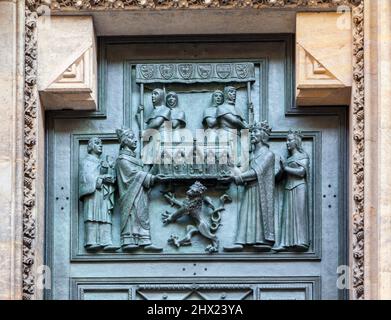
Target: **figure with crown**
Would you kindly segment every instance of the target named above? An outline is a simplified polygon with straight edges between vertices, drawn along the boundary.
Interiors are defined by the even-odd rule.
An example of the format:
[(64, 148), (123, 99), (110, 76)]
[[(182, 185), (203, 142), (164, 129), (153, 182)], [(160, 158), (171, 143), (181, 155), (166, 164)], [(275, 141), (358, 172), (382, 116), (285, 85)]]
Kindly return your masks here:
[(302, 147), (302, 135), (300, 131), (291, 131), (288, 132), (286, 145), (289, 155), (286, 161), (281, 161), (281, 166), (285, 179), (283, 202), (281, 217), (279, 224), (279, 242), (273, 250), (278, 251), (307, 251), (309, 247), (309, 232), (308, 228), (309, 222), (309, 218), (307, 192), (307, 183), (309, 172), (309, 157)]
[(162, 179), (160, 175), (153, 175), (143, 170), (143, 163), (136, 156), (137, 138), (131, 129), (119, 129), (116, 131), (120, 144), (120, 149), (116, 167), (119, 196), (118, 204), (121, 216), (121, 241), (122, 251), (132, 251), (142, 247), (146, 251), (160, 251), (163, 249), (152, 244), (150, 230), (149, 209), (149, 200), (148, 194), (151, 187)]
[(250, 141), (253, 148), (250, 160), (249, 170), (244, 172), (239, 175), (231, 175), (230, 179), (234, 181), (237, 185), (244, 185), (245, 189), (240, 208), (238, 219), (238, 224), (234, 244), (224, 247), (224, 251), (242, 251), (245, 246), (250, 246), (255, 249), (261, 251), (266, 251), (270, 250), (274, 243), (275, 238), (274, 233), (274, 186), (275, 174), (274, 170), (275, 164), (275, 154), (269, 150), (268, 140), (271, 133), (271, 129), (267, 122), (265, 121), (261, 123), (254, 123), (250, 129), (251, 133)]

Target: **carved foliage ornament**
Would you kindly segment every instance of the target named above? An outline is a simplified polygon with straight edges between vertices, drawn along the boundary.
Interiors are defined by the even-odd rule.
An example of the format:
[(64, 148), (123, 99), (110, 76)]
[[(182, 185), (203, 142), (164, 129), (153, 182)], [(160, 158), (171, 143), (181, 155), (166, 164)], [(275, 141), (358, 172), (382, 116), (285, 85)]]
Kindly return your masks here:
[(36, 28), (37, 14), (26, 7), (25, 16), (25, 56), (24, 60), (25, 66), (24, 103), (24, 190), (23, 213), (23, 256), (22, 260), (23, 264), (22, 268), (23, 276), (23, 298), (28, 300), (34, 297), (35, 288), (34, 265), (35, 259), (35, 250), (36, 222), (35, 216), (36, 198), (35, 182), (36, 176), (36, 158), (37, 160), (36, 147), (37, 116), (38, 104), (38, 92), (36, 83), (37, 79), (37, 30)]
[(353, 129), (353, 201), (353, 208), (352, 224), (353, 236), (352, 240), (353, 266), (353, 279), (352, 279), (355, 296), (356, 299), (364, 299), (364, 151), (364, 110), (365, 102), (364, 79), (364, 3), (360, 2), (358, 6), (353, 9), (353, 81), (354, 87), (352, 107), (353, 109), (353, 121), (352, 125)]
[(23, 220), (23, 299), (33, 299), (35, 292), (35, 282), (33, 269), (35, 257), (34, 241), (35, 237), (35, 175), (36, 171), (35, 164), (35, 150), (37, 125), (36, 114), (38, 107), (38, 92), (36, 87), (37, 57), (36, 21), (37, 17), (35, 10), (42, 6), (50, 6), (52, 10), (107, 9), (134, 9), (147, 8), (166, 9), (178, 7), (182, 7), (198, 9), (210, 7), (232, 8), (243, 7), (261, 8), (274, 7), (305, 7), (328, 8), (344, 5), (353, 5), (353, 45), (354, 49), (353, 74), (354, 83), (353, 106), (353, 180), (353, 237), (352, 241), (353, 265), (353, 283), (354, 299), (364, 299), (364, 105), (365, 101), (364, 90), (364, 5), (363, 0), (26, 0), (25, 45), (25, 111), (24, 118), (25, 122), (24, 133), (24, 197)]
[(36, 8), (42, 5), (50, 6), (52, 10), (73, 9), (79, 10), (100, 9), (122, 9), (131, 10), (145, 8), (167, 9), (174, 8), (187, 8), (198, 9), (211, 7), (218, 8), (237, 8), (248, 7), (257, 9), (271, 7), (303, 7), (307, 6), (316, 7), (327, 8), (345, 5), (357, 5), (363, 0), (26, 0), (27, 3), (30, 8)]

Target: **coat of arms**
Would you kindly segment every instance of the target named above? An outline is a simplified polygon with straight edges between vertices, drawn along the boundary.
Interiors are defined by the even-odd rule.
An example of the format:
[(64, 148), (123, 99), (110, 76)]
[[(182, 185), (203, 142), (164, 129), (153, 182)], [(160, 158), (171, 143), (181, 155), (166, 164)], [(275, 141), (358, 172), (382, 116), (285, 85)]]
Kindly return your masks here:
[(160, 72), (163, 78), (167, 80), (172, 78), (174, 74), (174, 65), (172, 64), (163, 64), (159, 66)]
[(153, 77), (154, 71), (154, 66), (152, 65), (141, 65), (140, 70), (141, 75), (146, 79), (151, 79)]
[(182, 77), (182, 78), (186, 79), (190, 79), (193, 73), (193, 65), (191, 64), (179, 64), (178, 67), (179, 72)]
[(236, 72), (239, 78), (243, 79), (247, 77), (248, 75), (248, 65), (246, 64), (236, 64), (235, 67)]
[(212, 72), (212, 65), (210, 64), (199, 64), (198, 67), (198, 74), (199, 74), (201, 78), (205, 79), (209, 78)]
[(224, 79), (228, 77), (231, 73), (231, 68), (230, 64), (218, 64), (216, 67), (216, 72), (219, 77), (219, 78)]

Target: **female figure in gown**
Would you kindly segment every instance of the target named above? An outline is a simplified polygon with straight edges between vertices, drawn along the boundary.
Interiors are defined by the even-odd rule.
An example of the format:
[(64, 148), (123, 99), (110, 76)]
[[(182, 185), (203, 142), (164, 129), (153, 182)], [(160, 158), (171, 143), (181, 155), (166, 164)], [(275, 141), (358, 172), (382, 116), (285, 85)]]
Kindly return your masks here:
[(285, 176), (285, 182), (282, 211), (281, 213), (279, 245), (272, 250), (279, 251), (307, 251), (310, 245), (309, 236), (309, 222), (307, 181), (309, 173), (309, 157), (302, 147), (302, 134), (298, 131), (289, 131), (286, 144), (289, 154), (286, 162), (281, 161), (281, 167)]

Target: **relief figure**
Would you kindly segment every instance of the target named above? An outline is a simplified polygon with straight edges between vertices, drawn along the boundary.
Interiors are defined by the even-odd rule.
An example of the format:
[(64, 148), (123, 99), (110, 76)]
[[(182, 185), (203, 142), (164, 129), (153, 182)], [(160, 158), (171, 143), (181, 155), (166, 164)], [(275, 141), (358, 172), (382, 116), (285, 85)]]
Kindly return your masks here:
[(146, 120), (147, 128), (152, 129), (160, 130), (162, 128), (165, 121), (171, 121), (171, 110), (165, 105), (164, 92), (162, 89), (157, 88), (152, 91), (152, 103), (154, 108), (152, 112)]
[(172, 140), (168, 138), (169, 133), (167, 129), (167, 125), (171, 119), (171, 110), (165, 104), (164, 90), (157, 88), (152, 91), (152, 104), (154, 109), (148, 117), (145, 122), (147, 124), (146, 129), (152, 129), (157, 130), (159, 134), (157, 132), (147, 131), (148, 137), (143, 138), (146, 139), (143, 152), (143, 158), (147, 164), (159, 163), (162, 156), (161, 151), (161, 142), (166, 142)]
[(179, 101), (177, 93), (176, 93), (172, 91), (166, 95), (166, 103), (167, 107), (171, 110), (171, 117), (172, 133), (172, 140), (170, 140), (174, 143), (180, 143), (184, 138), (181, 133), (182, 129), (186, 127), (186, 118), (185, 113), (178, 105)]
[(217, 108), (224, 103), (224, 93), (220, 90), (215, 90), (212, 95), (212, 105), (207, 107), (204, 111), (203, 114), (203, 124), (206, 128), (210, 128), (212, 129), (216, 127), (217, 125)]
[(243, 250), (245, 246), (250, 246), (260, 251), (270, 250), (273, 245), (275, 240), (274, 229), (274, 184), (275, 174), (274, 170), (275, 164), (275, 154), (269, 150), (268, 142), (271, 129), (266, 121), (261, 123), (255, 123), (251, 129), (251, 142), (253, 149), (249, 170), (236, 176), (232, 174), (228, 180), (234, 180), (237, 185), (244, 185), (244, 193), (241, 202), (235, 239), (233, 245), (224, 247), (224, 251), (239, 251)]
[(172, 127), (173, 129), (177, 129), (186, 127), (186, 118), (185, 113), (178, 105), (179, 100), (178, 99), (178, 95), (174, 92), (169, 92), (166, 97), (166, 103), (167, 107), (171, 109), (171, 115)]
[(217, 124), (217, 108), (224, 103), (224, 93), (220, 90), (215, 90), (212, 95), (212, 101), (211, 105), (206, 108), (203, 113), (203, 120), (202, 122), (205, 128), (205, 137), (206, 147), (205, 154), (206, 172), (207, 174), (216, 176), (218, 172), (217, 160), (218, 152), (218, 147), (217, 130), (216, 132)]
[(309, 236), (309, 227), (308, 196), (307, 183), (309, 172), (309, 157), (302, 147), (302, 134), (298, 131), (289, 131), (286, 143), (289, 155), (286, 161), (281, 161), (281, 168), (285, 178), (285, 182), (282, 208), (280, 226), (280, 243), (272, 250), (281, 251), (307, 251), (310, 245)]
[(228, 165), (232, 166), (241, 164), (237, 160), (240, 153), (239, 137), (241, 129), (246, 129), (248, 126), (241, 113), (236, 107), (236, 88), (232, 86), (226, 86), (224, 89), (224, 103), (217, 107), (216, 116), (217, 122), (219, 146), (227, 146), (227, 156), (230, 161)]
[(247, 125), (240, 111), (235, 107), (236, 101), (236, 88), (232, 86), (228, 86), (224, 88), (224, 103), (217, 107), (216, 115), (218, 127), (222, 129), (234, 129), (238, 130), (247, 128)]
[(87, 150), (88, 154), (81, 162), (79, 172), (79, 199), (82, 201), (85, 230), (85, 249), (88, 251), (95, 251), (102, 249), (105, 251), (114, 251), (120, 248), (112, 244), (112, 216), (114, 205), (114, 192), (116, 176), (115, 175), (114, 164), (108, 156), (106, 160), (101, 159), (103, 148), (101, 139), (97, 137), (93, 137), (88, 142)]
[(162, 249), (152, 244), (150, 230), (149, 207), (149, 189), (157, 182), (161, 180), (161, 176), (148, 173), (143, 170), (143, 163), (136, 156), (137, 141), (135, 135), (131, 129), (118, 129), (117, 134), (120, 144), (120, 149), (117, 161), (117, 178), (119, 193), (119, 197), (118, 204), (121, 216), (121, 245), (123, 251), (132, 251), (141, 247), (147, 251), (161, 251)]

